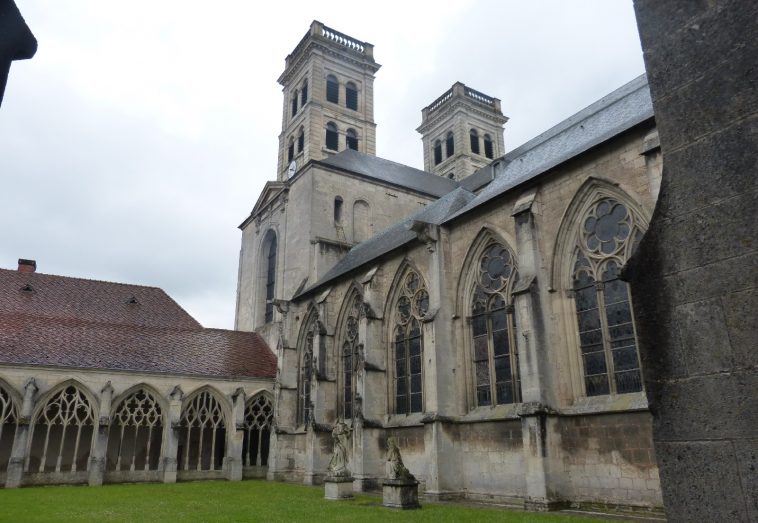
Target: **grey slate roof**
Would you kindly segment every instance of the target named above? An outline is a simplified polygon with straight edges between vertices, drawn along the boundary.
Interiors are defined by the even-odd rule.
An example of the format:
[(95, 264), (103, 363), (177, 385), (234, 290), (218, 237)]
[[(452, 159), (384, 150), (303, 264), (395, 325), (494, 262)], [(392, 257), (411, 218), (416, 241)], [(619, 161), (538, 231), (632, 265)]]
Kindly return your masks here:
[(653, 108), (645, 74), (633, 80), (550, 129), (505, 155), (501, 160), (501, 166), (495, 179), (467, 205), (448, 218), (447, 222), (506, 192), (516, 186), (574, 157), (653, 116)]
[(376, 234), (367, 240), (356, 245), (333, 267), (317, 282), (295, 296), (296, 299), (323, 286), (329, 282), (368, 263), (382, 255), (390, 252), (416, 239), (416, 233), (409, 229), (413, 221), (421, 221), (439, 225), (450, 216), (471, 201), (476, 196), (463, 188), (458, 188), (403, 220)]
[(395, 162), (355, 151), (351, 149), (347, 149), (327, 159), (314, 162), (320, 164), (347, 171), (435, 197), (440, 197), (460, 186), (455, 181)]

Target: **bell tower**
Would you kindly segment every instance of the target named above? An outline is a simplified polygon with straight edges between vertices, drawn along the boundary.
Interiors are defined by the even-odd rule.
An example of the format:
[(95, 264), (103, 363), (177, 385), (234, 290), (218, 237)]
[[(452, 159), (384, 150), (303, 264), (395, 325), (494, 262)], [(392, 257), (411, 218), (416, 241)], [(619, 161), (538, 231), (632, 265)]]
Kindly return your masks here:
[(310, 160), (320, 160), (349, 147), (365, 154), (375, 155), (376, 144), (373, 108), (373, 76), (380, 67), (373, 58), (373, 45), (356, 39), (313, 21), (309, 30), (286, 60), (285, 69), (278, 80), (283, 87), (283, 106), (282, 131), (279, 137), (279, 152), (277, 178), (281, 182), (292, 176)]
[(448, 91), (422, 110), (422, 123), (416, 130), (422, 134), (424, 169), (429, 172), (457, 180), (465, 178), (504, 154), (504, 143), (503, 126), (509, 119), (502, 114), (500, 100), (486, 95), (457, 81)]

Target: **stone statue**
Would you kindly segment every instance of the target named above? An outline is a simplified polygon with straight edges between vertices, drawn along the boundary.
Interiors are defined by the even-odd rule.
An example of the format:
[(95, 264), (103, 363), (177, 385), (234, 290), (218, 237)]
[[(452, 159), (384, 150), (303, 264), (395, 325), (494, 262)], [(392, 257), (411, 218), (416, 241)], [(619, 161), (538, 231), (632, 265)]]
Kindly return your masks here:
[(410, 473), (403, 463), (399, 448), (397, 445), (395, 437), (390, 436), (387, 441), (387, 455), (386, 459), (387, 463), (386, 468), (387, 478), (391, 480), (401, 480), (411, 482), (415, 482), (416, 478)]
[(350, 472), (347, 467), (348, 461), (348, 448), (349, 440), (352, 430), (342, 421), (337, 421), (332, 432), (333, 446), (333, 453), (327, 471), (328, 476), (336, 478), (341, 477), (350, 477)]

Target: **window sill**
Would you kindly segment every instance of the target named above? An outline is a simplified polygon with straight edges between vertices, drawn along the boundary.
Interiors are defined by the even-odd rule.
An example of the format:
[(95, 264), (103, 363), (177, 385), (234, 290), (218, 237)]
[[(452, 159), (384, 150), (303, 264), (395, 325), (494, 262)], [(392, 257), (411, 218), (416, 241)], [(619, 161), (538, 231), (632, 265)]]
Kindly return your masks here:
[(423, 413), (412, 413), (410, 414), (395, 414), (389, 415), (384, 425), (385, 428), (408, 427), (418, 427), (423, 426), (423, 419), (426, 415)]
[(518, 411), (520, 403), (491, 406), (484, 406), (478, 407), (472, 410), (458, 419), (458, 423), (470, 423), (492, 421), (511, 420), (515, 420), (519, 419)]
[(648, 404), (645, 392), (639, 392), (588, 397), (577, 398), (573, 405), (559, 410), (561, 415), (577, 415), (607, 413), (637, 411), (648, 411)]

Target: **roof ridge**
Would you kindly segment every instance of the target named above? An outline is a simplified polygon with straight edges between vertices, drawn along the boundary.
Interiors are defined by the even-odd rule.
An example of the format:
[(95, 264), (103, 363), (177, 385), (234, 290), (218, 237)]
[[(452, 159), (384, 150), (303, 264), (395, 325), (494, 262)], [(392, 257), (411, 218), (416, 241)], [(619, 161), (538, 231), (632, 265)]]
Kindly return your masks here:
[(37, 271), (33, 272), (21, 272), (11, 269), (0, 268), (0, 271), (4, 271), (10, 273), (22, 274), (26, 276), (38, 275), (57, 278), (61, 278), (71, 280), (77, 280), (98, 283), (102, 283), (114, 285), (133, 287), (152, 289), (158, 290), (168, 295), (161, 287), (149, 285), (135, 284), (98, 279), (69, 276), (47, 273)]
[(10, 311), (0, 310), (0, 317), (19, 317), (28, 318), (34, 320), (42, 320), (75, 325), (85, 325), (107, 327), (114, 327), (130, 329), (137, 329), (161, 331), (184, 332), (196, 333), (205, 330), (212, 330), (201, 326), (192, 328), (188, 327), (179, 327), (151, 325), (146, 325), (130, 323), (122, 323), (99, 321), (75, 317), (68, 317), (42, 314), (38, 312), (33, 313), (20, 311)]

